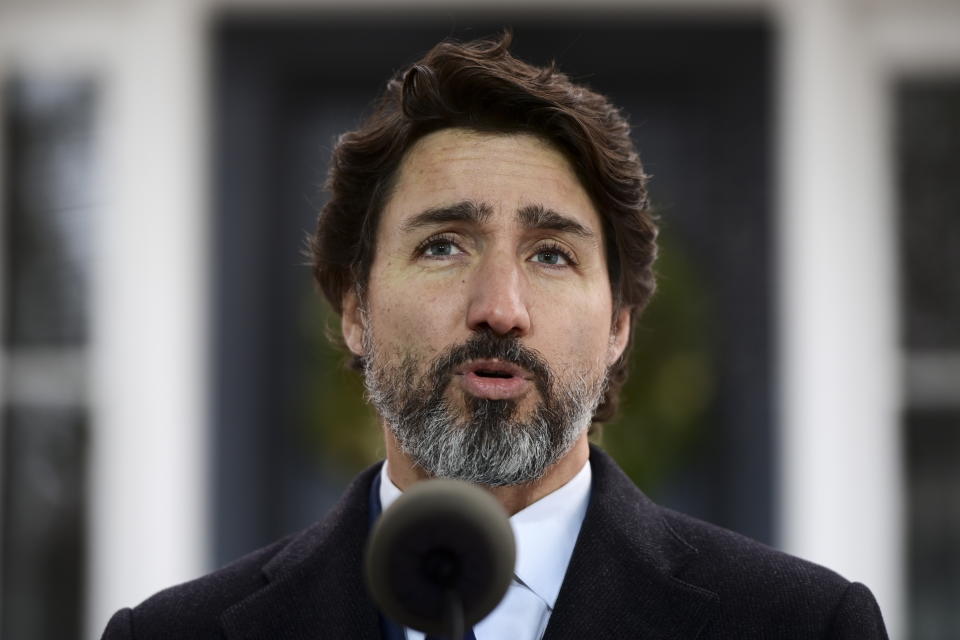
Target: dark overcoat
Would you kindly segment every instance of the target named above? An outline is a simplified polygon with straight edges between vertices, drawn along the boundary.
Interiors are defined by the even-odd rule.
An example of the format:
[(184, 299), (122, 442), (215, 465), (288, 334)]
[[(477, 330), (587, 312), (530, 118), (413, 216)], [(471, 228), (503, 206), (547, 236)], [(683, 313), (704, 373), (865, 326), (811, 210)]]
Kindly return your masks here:
[[(734, 639), (834, 639), (867, 640), (887, 638), (880, 611), (871, 593), (863, 584), (851, 583), (830, 570), (777, 551), (742, 536), (661, 507), (649, 500), (601, 450), (591, 447), (592, 483), (590, 504), (545, 635), (545, 640), (598, 638), (651, 640)], [(379, 639), (378, 612), (367, 594), (361, 577), (362, 553), (368, 530), (370, 484), (380, 468), (379, 463), (358, 476), (326, 518), (306, 530), (252, 553), (211, 574), (158, 593), (135, 608), (117, 611), (104, 631), (103, 640), (137, 639), (324, 640)]]

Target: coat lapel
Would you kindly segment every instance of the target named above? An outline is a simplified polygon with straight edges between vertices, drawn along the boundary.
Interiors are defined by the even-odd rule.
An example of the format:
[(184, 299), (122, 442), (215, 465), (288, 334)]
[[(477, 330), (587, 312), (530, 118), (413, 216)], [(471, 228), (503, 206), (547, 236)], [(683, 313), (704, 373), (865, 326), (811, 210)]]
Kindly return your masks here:
[(582, 637), (664, 639), (693, 639), (717, 613), (718, 598), (714, 593), (684, 582), (676, 577), (683, 565), (698, 553), (669, 529), (656, 505), (640, 492), (607, 455), (591, 446), (592, 484), (591, 501), (544, 638), (548, 640)]
[(340, 501), (324, 520), (299, 535), (263, 568), (267, 585), (230, 608), (221, 617), (221, 623), (228, 638), (232, 640), (301, 639), (306, 640), (339, 639), (374, 640), (379, 638), (378, 614), (366, 591), (362, 576), (363, 546), (368, 534), (368, 492), (372, 479), (379, 470), (377, 465), (362, 474), (351, 484)]

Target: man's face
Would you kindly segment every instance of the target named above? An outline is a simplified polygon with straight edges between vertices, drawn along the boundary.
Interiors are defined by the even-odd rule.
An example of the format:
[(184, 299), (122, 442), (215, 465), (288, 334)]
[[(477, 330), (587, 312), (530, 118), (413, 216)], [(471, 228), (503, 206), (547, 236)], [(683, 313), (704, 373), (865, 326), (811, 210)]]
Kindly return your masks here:
[(375, 254), (363, 305), (352, 294), (344, 301), (343, 332), (352, 352), (366, 356), (366, 380), (371, 399), (405, 452), (431, 475), (456, 477), (487, 485), (511, 485), (536, 480), (583, 436), (603, 392), (607, 368), (621, 355), (629, 332), (628, 312), (619, 313), (615, 327), (600, 216), (566, 158), (543, 140), (527, 134), (486, 134), (447, 128), (420, 139), (405, 155), (377, 229)]

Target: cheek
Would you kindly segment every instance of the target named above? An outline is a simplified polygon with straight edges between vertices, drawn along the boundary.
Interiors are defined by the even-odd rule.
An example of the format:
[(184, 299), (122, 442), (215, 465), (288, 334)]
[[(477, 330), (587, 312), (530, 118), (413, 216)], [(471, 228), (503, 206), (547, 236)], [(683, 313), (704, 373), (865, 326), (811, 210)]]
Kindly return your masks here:
[(610, 322), (607, 316), (586, 306), (567, 307), (575, 310), (561, 315), (553, 308), (551, 315), (542, 320), (542, 330), (540, 339), (536, 340), (538, 349), (542, 351), (555, 368), (556, 372), (585, 372), (605, 369), (609, 349), (610, 335)]
[(606, 366), (606, 361), (608, 356), (610, 340), (609, 320), (605, 317), (601, 318), (594, 317), (590, 323), (582, 325), (579, 334), (579, 348), (578, 352), (581, 362), (589, 365), (594, 368)]
[(611, 320), (609, 311), (601, 305), (597, 305), (592, 311), (588, 322), (584, 322), (581, 328), (579, 341), (581, 346), (580, 355), (582, 361), (594, 370), (606, 370), (610, 352), (611, 330)]
[(576, 353), (582, 362), (584, 354), (594, 354), (594, 357), (605, 357), (610, 338), (612, 309), (612, 302), (603, 285), (599, 284), (565, 292), (563, 296), (552, 291), (549, 295), (541, 296), (536, 305), (531, 311), (544, 336), (550, 336), (548, 342), (555, 342), (558, 349), (569, 349), (571, 354)]
[(414, 286), (399, 279), (390, 280), (382, 279), (375, 289), (371, 286), (370, 297), (375, 338), (379, 348), (393, 352), (410, 353), (421, 356), (435, 354), (454, 339), (457, 325), (455, 312), (456, 300), (449, 290), (438, 287)]

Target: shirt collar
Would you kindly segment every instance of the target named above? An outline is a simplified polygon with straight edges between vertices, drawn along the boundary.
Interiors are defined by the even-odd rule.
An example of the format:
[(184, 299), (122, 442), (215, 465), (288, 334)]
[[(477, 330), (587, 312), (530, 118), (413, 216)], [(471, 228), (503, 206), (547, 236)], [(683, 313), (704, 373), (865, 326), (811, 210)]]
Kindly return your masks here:
[[(590, 465), (588, 461), (568, 483), (515, 514), (509, 519), (516, 541), (517, 553), (515, 576), (546, 603), (549, 608), (553, 609), (589, 503), (591, 480)], [(382, 507), (385, 511), (402, 493), (388, 477), (386, 462), (381, 469), (380, 496)]]

